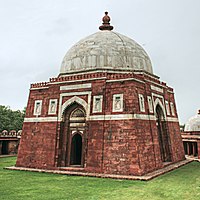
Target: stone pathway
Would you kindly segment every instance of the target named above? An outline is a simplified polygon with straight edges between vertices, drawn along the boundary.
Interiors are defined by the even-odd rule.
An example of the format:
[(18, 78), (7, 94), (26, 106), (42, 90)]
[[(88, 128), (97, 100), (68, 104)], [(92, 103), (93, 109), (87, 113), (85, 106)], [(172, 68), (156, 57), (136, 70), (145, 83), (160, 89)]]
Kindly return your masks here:
[(75, 171), (60, 170), (49, 170), (39, 169), (29, 168), (17, 167), (13, 166), (11, 167), (7, 167), (4, 169), (13, 170), (28, 171), (37, 172), (50, 173), (67, 175), (84, 176), (94, 177), (103, 178), (121, 179), (134, 180), (146, 180), (144, 181), (150, 180), (156, 177), (173, 170), (178, 168), (193, 161), (194, 160), (188, 159), (185, 160), (174, 164), (172, 164), (167, 166), (163, 168), (147, 174), (142, 176), (123, 175), (105, 174), (95, 173), (91, 173)]

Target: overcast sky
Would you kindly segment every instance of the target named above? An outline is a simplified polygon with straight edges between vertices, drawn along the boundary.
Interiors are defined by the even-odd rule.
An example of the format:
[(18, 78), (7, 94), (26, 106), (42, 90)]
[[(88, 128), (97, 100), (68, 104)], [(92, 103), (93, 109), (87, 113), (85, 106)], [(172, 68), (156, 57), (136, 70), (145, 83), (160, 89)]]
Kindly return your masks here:
[(105, 11), (108, 11), (111, 18), (111, 23), (114, 27), (114, 31), (118, 32), (133, 39), (141, 45), (146, 50), (150, 57), (153, 65), (154, 74), (158, 75), (162, 81), (166, 82), (170, 86), (174, 88), (176, 101), (180, 122), (182, 125), (184, 123), (200, 109), (200, 4), (200, 0), (125, 0), (121, 1), (111, 0), (86, 0), (82, 1), (72, 0), (0, 0), (0, 73), (1, 77), (0, 82), (0, 105), (4, 105), (9, 106), (13, 109), (23, 109), (27, 103), (30, 85), (31, 83), (48, 81), (50, 77), (56, 77), (59, 73), (62, 60), (68, 49), (75, 43), (81, 39), (97, 31)]

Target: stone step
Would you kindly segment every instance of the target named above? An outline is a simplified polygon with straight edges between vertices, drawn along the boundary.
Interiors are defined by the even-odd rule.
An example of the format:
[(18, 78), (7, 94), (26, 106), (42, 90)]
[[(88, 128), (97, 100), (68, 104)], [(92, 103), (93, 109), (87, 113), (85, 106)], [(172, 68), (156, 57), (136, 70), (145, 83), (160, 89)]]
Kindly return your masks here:
[[(156, 177), (185, 165), (188, 163), (193, 162), (193, 160), (189, 160), (188, 159), (175, 163), (174, 163), (161, 169), (155, 171), (144, 175), (143, 176), (127, 175), (106, 174), (96, 173), (92, 173), (86, 172), (85, 173), (84, 168), (76, 167), (62, 167), (57, 170), (53, 170), (37, 169), (32, 168), (14, 167), (16, 166), (11, 167), (7, 167), (4, 169), (14, 170), (29, 171), (38, 172), (42, 172), (58, 174), (72, 175), (83, 176), (95, 177), (102, 178), (124, 179), (131, 180), (143, 180), (145, 181), (150, 180)], [(82, 171), (78, 171), (79, 170), (84, 170)], [(77, 171), (73, 171), (74, 170), (75, 170)]]
[(84, 172), (84, 168), (83, 167), (75, 166), (72, 167), (72, 166), (68, 167), (60, 167), (59, 170), (66, 171), (71, 171), (80, 172)]

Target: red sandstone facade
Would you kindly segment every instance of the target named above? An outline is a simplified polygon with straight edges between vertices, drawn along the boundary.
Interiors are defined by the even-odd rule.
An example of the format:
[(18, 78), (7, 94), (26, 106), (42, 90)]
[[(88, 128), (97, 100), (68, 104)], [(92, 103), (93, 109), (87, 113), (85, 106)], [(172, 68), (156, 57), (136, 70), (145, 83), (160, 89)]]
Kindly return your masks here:
[[(49, 83), (32, 84), (31, 86), (26, 115), (17, 162), (17, 167), (23, 167), (53, 169), (59, 168), (74, 167), (80, 168), (86, 172), (98, 172), (112, 174), (135, 175), (142, 175), (157, 169), (164, 167), (166, 163), (174, 163), (184, 159), (184, 152), (180, 132), (174, 97), (173, 89), (169, 87), (164, 83), (159, 81), (157, 77), (141, 72), (140, 74), (130, 73), (94, 73), (82, 75), (76, 75), (50, 79)], [(121, 111), (113, 111), (113, 96), (116, 94), (122, 94), (123, 98)], [(96, 114), (94, 111), (94, 96), (102, 96), (102, 110)], [(41, 112), (38, 116), (34, 115), (35, 102), (42, 99)], [(50, 102), (52, 98), (58, 102), (55, 109), (55, 114), (49, 114)], [(76, 109), (81, 109), (73, 116), (71, 116)], [(140, 100), (141, 95), (144, 100)]]
[(158, 77), (153, 74), (151, 63), (148, 56), (141, 46), (131, 39), (116, 32), (110, 32), (114, 28), (109, 24), (110, 18), (107, 12), (99, 29), (103, 32), (98, 32), (82, 40), (71, 48), (63, 59), (60, 75), (56, 78), (51, 78), (49, 82), (34, 84), (31, 85), (25, 120), (24, 121), (21, 141), (16, 166), (20, 167), (50, 169), (71, 170), (96, 173), (127, 175), (143, 175), (154, 170), (162, 168), (168, 164), (175, 163), (185, 159), (183, 145), (181, 139), (180, 131), (173, 90), (164, 83), (160, 81)]

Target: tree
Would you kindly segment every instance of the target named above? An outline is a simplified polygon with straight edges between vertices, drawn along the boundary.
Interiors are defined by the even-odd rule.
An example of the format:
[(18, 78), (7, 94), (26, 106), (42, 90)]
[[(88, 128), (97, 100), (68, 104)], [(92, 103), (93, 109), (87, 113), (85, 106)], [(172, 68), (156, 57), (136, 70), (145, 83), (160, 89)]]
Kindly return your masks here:
[(0, 106), (0, 131), (6, 130), (8, 131), (15, 130), (17, 131), (22, 129), (23, 122), (25, 114), (25, 107), (23, 111), (17, 110), (18, 111), (13, 111), (8, 107), (1, 105)]

